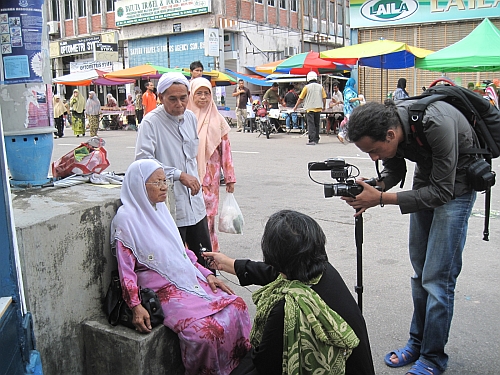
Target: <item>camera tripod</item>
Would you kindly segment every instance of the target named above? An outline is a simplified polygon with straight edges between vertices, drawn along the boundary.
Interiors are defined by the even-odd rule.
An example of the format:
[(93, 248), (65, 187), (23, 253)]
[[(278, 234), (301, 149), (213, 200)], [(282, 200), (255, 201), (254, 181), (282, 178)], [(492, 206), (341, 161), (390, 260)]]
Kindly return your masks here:
[[(357, 285), (355, 285), (355, 291), (358, 297), (358, 307), (362, 313), (362, 303), (363, 283), (362, 270), (363, 272), (362, 265), (362, 255), (363, 233), (363, 218), (362, 214), (355, 217), (355, 238), (356, 248), (357, 270)], [(359, 212), (359, 209), (355, 211)]]

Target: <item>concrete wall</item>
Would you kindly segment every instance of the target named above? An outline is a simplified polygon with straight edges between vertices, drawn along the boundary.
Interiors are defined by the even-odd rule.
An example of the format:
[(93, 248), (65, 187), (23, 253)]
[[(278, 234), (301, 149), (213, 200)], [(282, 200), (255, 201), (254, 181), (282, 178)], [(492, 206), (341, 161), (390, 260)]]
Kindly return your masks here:
[(84, 375), (82, 322), (104, 316), (102, 309), (102, 301), (109, 285), (111, 269), (116, 269), (116, 261), (109, 250), (110, 224), (120, 204), (120, 186), (108, 188), (99, 185), (84, 184), (71, 187), (56, 189), (52, 188), (29, 192), (13, 193), (13, 208), (26, 297), (28, 310), (33, 314), (37, 348), (41, 353), (44, 375), (70, 374), (75, 375)]

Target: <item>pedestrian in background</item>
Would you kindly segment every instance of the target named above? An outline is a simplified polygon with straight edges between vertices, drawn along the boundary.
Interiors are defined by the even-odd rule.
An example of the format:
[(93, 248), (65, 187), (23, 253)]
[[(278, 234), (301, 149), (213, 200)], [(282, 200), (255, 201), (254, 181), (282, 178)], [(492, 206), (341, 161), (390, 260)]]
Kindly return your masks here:
[(294, 113), (301, 103), (304, 102), (303, 106), (306, 111), (306, 119), (309, 141), (306, 145), (315, 145), (319, 143), (320, 138), (319, 134), (320, 118), (321, 111), (325, 109), (326, 103), (326, 92), (321, 84), (318, 83), (317, 79), (317, 75), (313, 70), (307, 74), (306, 78), (308, 83), (302, 90), (298, 100), (293, 109)]
[(64, 136), (64, 116), (66, 112), (66, 108), (61, 100), (60, 95), (54, 95), (53, 99), (53, 103), (54, 121), (56, 131), (54, 133), (54, 139), (60, 138)]
[(397, 83), (397, 87), (392, 96), (393, 100), (399, 100), (410, 97), (406, 90), (406, 79), (404, 78), (400, 78)]
[(125, 99), (126, 110), (125, 115), (126, 113), (127, 123), (128, 129), (135, 130), (137, 130), (136, 123), (135, 110), (135, 106), (133, 97), (131, 93), (129, 93), (127, 97), (127, 99)]
[(144, 116), (153, 110), (157, 107), (157, 98), (155, 93), (154, 92), (154, 88), (155, 90), (154, 84), (151, 82), (147, 82), (145, 86), (146, 90), (142, 97), (142, 102), (144, 110)]
[(283, 106), (285, 106), (288, 113), (287, 114), (285, 123), (286, 129), (290, 129), (293, 127), (294, 129), (298, 128), (298, 115), (293, 109), (298, 100), (298, 95), (295, 91), (293, 85), (289, 85), (287, 93), (284, 96), (282, 102)]
[(97, 136), (98, 131), (99, 127), (99, 123), (101, 110), (101, 104), (95, 92), (90, 90), (89, 95), (87, 100), (85, 110), (89, 123), (89, 129), (91, 137)]
[(143, 109), (142, 96), (142, 92), (139, 86), (136, 86), (134, 90), (135, 98), (134, 104), (135, 106), (135, 112), (137, 121), (137, 125), (140, 125), (142, 121), (143, 117), (144, 110)]
[(187, 108), (193, 112), (197, 119), (197, 129), (199, 140), (199, 145), (197, 159), (198, 168), (207, 214), (207, 218), (213, 252), (219, 252), (219, 245), (215, 225), (215, 219), (218, 212), (221, 167), (224, 174), (227, 193), (234, 193), (235, 176), (230, 144), (228, 136), (230, 128), (225, 119), (218, 111), (212, 95), (212, 87), (210, 81), (202, 77), (190, 80), (191, 90)]
[(71, 111), (72, 117), (72, 126), (74, 134), (78, 137), (81, 135), (85, 136), (85, 114), (84, 116), (86, 102), (82, 95), (80, 95), (78, 89), (74, 89), (73, 94), (71, 98), (69, 103)]
[(190, 64), (190, 68), (191, 80), (198, 78), (203, 76), (204, 67), (202, 63), (199, 61), (195, 61)]
[(339, 89), (339, 81), (334, 81), (332, 85), (333, 86), (333, 90), (329, 107), (335, 113), (328, 115), (328, 122), (326, 132), (328, 136), (331, 130), (336, 133), (338, 125), (344, 118), (343, 112), (344, 108), (343, 101), (343, 97), (342, 93)]
[(237, 132), (243, 131), (247, 118), (247, 103), (251, 105), (251, 97), (250, 90), (244, 86), (244, 81), (241, 79), (238, 80), (238, 85), (231, 96), (236, 97), (236, 108), (237, 128)]

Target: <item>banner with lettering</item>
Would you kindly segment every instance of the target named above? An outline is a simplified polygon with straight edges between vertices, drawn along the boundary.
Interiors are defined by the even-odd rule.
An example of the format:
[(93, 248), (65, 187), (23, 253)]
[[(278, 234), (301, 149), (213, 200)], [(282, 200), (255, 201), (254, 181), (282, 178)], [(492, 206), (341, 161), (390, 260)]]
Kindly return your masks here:
[(42, 75), (44, 67), (44, 63), (42, 55), (42, 35), (43, 19), (42, 12), (43, 0), (2, 0), (0, 3), (0, 44), (3, 69), (1, 69), (0, 84), (12, 84), (42, 82)]
[(482, 19), (486, 17), (500, 17), (500, 0), (426, 0), (422, 1), (414, 0), (350, 0), (350, 28), (381, 27), (419, 23), (451, 21), (471, 19)]
[(123, 26), (141, 23), (156, 21), (164, 19), (170, 19), (208, 13), (211, 11), (211, 0), (152, 0), (148, 1), (140, 0), (120, 0), (115, 2), (115, 20), (116, 26)]

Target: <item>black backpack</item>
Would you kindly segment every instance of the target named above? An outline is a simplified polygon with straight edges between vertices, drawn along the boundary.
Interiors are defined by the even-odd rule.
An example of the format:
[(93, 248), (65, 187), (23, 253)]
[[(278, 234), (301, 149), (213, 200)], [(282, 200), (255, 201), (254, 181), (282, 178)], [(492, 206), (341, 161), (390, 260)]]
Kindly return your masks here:
[(429, 149), (431, 149), (425, 137), (422, 122), (425, 111), (428, 105), (437, 101), (444, 101), (458, 109), (467, 119), (477, 137), (479, 144), (476, 148), (461, 149), (459, 153), (475, 155), (477, 160), (468, 167), (467, 173), (474, 190), (481, 191), (486, 191), (485, 208), (485, 227), (483, 233), (483, 240), (489, 241), (489, 220), (491, 197), (491, 188), (495, 183), (495, 174), (491, 169), (491, 159), (500, 156), (500, 111), (487, 100), (478, 94), (472, 91), (459, 86), (439, 85), (428, 88), (422, 95), (403, 100), (419, 100), (409, 107), (410, 116), (409, 120), (412, 133), (418, 144)]

